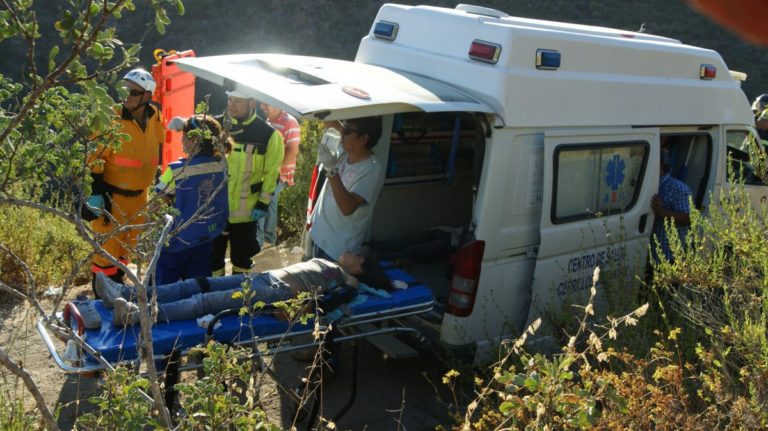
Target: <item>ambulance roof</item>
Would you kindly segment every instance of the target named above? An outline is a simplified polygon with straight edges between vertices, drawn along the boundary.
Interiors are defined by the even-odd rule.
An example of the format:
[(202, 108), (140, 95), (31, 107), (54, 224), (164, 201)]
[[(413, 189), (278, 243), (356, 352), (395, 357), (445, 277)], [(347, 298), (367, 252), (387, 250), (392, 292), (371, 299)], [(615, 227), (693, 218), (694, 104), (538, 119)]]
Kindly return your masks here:
[[(738, 82), (733, 79), (720, 55), (712, 50), (685, 45), (674, 39), (622, 30), (514, 17), (496, 10), (461, 4), (455, 9), (387, 4), (380, 9), (368, 35), (362, 40), (355, 61), (426, 76), (464, 91), (492, 108), (506, 126), (591, 126), (687, 124), (751, 124), (752, 116), (748, 102)], [(479, 50), (499, 48), (497, 62), (491, 63), (471, 59), (469, 53), (474, 42), (480, 42)], [(543, 49), (545, 61), (559, 58), (559, 67), (536, 68)], [(703, 68), (717, 74), (711, 79), (702, 79)]]

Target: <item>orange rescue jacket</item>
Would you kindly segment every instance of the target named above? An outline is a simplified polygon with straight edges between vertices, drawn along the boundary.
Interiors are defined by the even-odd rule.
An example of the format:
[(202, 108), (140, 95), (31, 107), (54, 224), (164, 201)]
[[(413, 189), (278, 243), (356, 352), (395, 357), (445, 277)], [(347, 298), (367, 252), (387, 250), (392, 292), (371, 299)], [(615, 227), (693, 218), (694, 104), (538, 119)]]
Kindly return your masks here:
[[(118, 117), (115, 121), (121, 126), (119, 132), (129, 135), (130, 139), (122, 142), (118, 151), (101, 145), (89, 156), (88, 163), (92, 172), (96, 174), (103, 174), (103, 181), (112, 186), (123, 190), (134, 191), (145, 190), (153, 183), (159, 162), (160, 149), (165, 136), (163, 122), (160, 110), (148, 104), (147, 108), (147, 121), (144, 131), (125, 109), (121, 107), (117, 108), (116, 113)], [(104, 163), (93, 163), (99, 159)]]

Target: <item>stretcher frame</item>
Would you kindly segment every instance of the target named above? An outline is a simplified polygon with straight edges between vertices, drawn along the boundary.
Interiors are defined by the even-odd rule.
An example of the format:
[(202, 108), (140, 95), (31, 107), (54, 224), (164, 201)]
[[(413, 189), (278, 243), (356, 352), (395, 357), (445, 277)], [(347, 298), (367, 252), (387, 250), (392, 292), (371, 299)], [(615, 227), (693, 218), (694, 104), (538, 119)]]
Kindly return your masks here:
[[(108, 365), (99, 360), (101, 354), (82, 338), (83, 333), (74, 328), (72, 333), (55, 323), (41, 318), (35, 323), (44, 343), (58, 367), (68, 374), (90, 374), (106, 370), (119, 364), (133, 365), (140, 362), (140, 358), (131, 359)], [(352, 340), (363, 339), (383, 334), (406, 333), (421, 339), (421, 330), (403, 325), (400, 321), (405, 318), (431, 312), (434, 307), (434, 300), (418, 304), (343, 317), (332, 324), (343, 334), (335, 341), (343, 344)], [(83, 349), (83, 353), (95, 358), (96, 364), (69, 365), (55, 345), (54, 338), (64, 341), (71, 338)], [(233, 345), (244, 346), (252, 346), (265, 343), (269, 345), (279, 341), (290, 341), (295, 338), (312, 334), (316, 329), (303, 326), (300, 330), (263, 336), (256, 339), (238, 341)], [(281, 343), (277, 346), (269, 347), (260, 353), (267, 356), (299, 350), (318, 347), (321, 343), (313, 341), (308, 343)], [(221, 318), (239, 313), (241, 309), (229, 309), (217, 314), (206, 329), (206, 342), (212, 340), (216, 341), (214, 327)], [(70, 303), (59, 315), (59, 321), (66, 321), (69, 315), (77, 316), (74, 305)], [(361, 331), (358, 327), (382, 322), (382, 327), (372, 330)], [(154, 356), (154, 361), (164, 361), (169, 354), (159, 354)], [(320, 331), (329, 330), (329, 324), (320, 324)], [(183, 357), (194, 347), (181, 350)], [(191, 368), (181, 368), (180, 372), (200, 368), (196, 366)], [(392, 321), (400, 326), (387, 326)]]

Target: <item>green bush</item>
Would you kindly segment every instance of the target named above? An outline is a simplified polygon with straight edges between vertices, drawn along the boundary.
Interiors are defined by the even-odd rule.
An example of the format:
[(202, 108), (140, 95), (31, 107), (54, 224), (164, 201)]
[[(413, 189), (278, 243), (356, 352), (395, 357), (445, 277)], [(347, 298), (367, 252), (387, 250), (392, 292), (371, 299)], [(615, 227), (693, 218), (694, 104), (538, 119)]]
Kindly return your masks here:
[[(268, 422), (259, 404), (257, 380), (255, 376), (257, 366), (249, 358), (252, 352), (248, 349), (211, 342), (194, 352), (202, 361), (204, 376), (190, 382), (179, 383), (174, 387), (178, 392), (177, 415), (175, 419), (176, 430), (246, 430), (278, 431), (279, 427)], [(150, 403), (145, 396), (149, 387), (149, 381), (121, 366), (113, 372), (105, 376), (103, 393), (89, 400), (99, 410), (77, 417), (76, 430), (136, 430), (153, 429), (159, 425)]]
[[(476, 396), (458, 422), (461, 430), (520, 429), (609, 429), (614, 430), (657, 429), (766, 429), (768, 422), (768, 239), (768, 207), (754, 208), (743, 186), (737, 184), (712, 197), (707, 218), (695, 209), (691, 212), (691, 227), (685, 241), (680, 240), (674, 227), (666, 226), (675, 262), (662, 261), (655, 265), (651, 284), (643, 295), (651, 301), (650, 306), (619, 319), (609, 317), (606, 323), (595, 322), (592, 315), (594, 292), (582, 319), (571, 326), (577, 328), (562, 353), (549, 357), (526, 352), (521, 341), (515, 342), (509, 354), (493, 367), (485, 380), (476, 379)], [(453, 376), (448, 375), (445, 382), (453, 386)]]
[(4, 431), (26, 431), (34, 429), (38, 429), (38, 419), (35, 414), (26, 412), (24, 408), (23, 398), (19, 395), (13, 395), (4, 390), (0, 392), (0, 429)]
[[(75, 264), (86, 257), (90, 250), (88, 244), (79, 237), (73, 224), (60, 218), (26, 207), (0, 206), (0, 220), (4, 220), (0, 227), (0, 244), (7, 248), (27, 264), (34, 277), (38, 290), (44, 289), (48, 286), (62, 284), (73, 269)], [(29, 281), (21, 266), (12, 258), (5, 253), (0, 253), (0, 279), (10, 286), (25, 289)], [(84, 282), (88, 280), (87, 265), (81, 269), (80, 276), (75, 282)]]

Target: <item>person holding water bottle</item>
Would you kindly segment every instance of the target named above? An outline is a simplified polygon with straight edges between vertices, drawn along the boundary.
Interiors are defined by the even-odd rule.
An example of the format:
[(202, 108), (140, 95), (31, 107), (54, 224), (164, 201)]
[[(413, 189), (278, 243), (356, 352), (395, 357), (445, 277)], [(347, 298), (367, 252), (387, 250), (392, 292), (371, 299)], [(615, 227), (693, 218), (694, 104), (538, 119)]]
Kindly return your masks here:
[(314, 242), (313, 257), (336, 261), (346, 250), (356, 252), (361, 249), (366, 231), (369, 225), (375, 203), (382, 185), (382, 164), (374, 157), (373, 148), (378, 142), (382, 133), (382, 116), (349, 119), (342, 122), (326, 122), (327, 131), (319, 148), (319, 158), (327, 177), (311, 220), (310, 236)]

